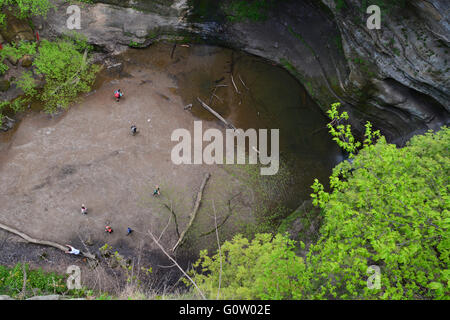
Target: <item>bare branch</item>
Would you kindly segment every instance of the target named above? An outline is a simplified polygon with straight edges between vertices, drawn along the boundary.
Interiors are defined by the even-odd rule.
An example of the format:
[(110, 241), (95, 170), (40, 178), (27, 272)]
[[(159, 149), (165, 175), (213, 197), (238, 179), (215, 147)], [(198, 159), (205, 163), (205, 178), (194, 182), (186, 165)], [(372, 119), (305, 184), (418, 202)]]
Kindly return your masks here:
[(237, 87), (234, 81), (233, 75), (231, 73), (231, 77), (232, 83), (237, 93), (240, 94), (240, 92)]
[(206, 300), (206, 298), (203, 293), (197, 285), (193, 280), (179, 265), (166, 251), (154, 236), (149, 229), (148, 233), (151, 237), (152, 239), (165, 255), (173, 262), (184, 275), (195, 287), (196, 288), (203, 299)]

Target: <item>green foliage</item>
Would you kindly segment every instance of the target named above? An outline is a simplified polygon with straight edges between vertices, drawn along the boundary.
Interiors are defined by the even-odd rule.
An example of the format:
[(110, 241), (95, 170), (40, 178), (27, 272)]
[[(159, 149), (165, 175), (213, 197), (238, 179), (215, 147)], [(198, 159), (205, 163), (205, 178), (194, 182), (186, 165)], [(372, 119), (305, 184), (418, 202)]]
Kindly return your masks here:
[[(323, 188), (317, 180), (313, 186), (315, 192), (312, 196), (315, 204), (320, 206), (325, 214), (325, 222), (321, 230), (322, 236), (318, 243), (311, 248), (307, 263), (313, 267), (313, 276), (320, 288), (315, 297), (322, 298), (340, 297), (349, 298), (411, 299), (426, 298), (442, 298), (449, 293), (450, 233), (449, 199), (448, 195), (450, 160), (450, 129), (444, 126), (439, 132), (414, 137), (404, 148), (399, 149), (394, 145), (387, 144), (383, 136), (376, 145), (366, 145), (354, 159), (352, 163), (345, 161), (337, 166), (330, 177), (331, 193), (324, 192)], [(367, 267), (373, 264), (381, 267), (381, 288), (377, 290), (368, 289), (365, 281)]]
[(113, 300), (113, 297), (112, 296), (107, 294), (108, 293), (104, 293), (100, 294), (97, 298), (96, 296), (95, 300)]
[(0, 104), (0, 126), (2, 126), (4, 116), (3, 114), (3, 110), (7, 107), (8, 107), (10, 103), (8, 102), (10, 101), (1, 101)]
[(273, 3), (273, 0), (233, 0), (224, 6), (224, 10), (226, 14), (229, 21), (236, 22), (245, 21), (243, 20), (262, 21), (267, 18), (267, 12), (270, 7)]
[(327, 111), (328, 116), (332, 121), (327, 124), (330, 133), (333, 137), (333, 140), (344, 150), (349, 153), (350, 158), (353, 158), (360, 148), (368, 146), (374, 143), (381, 135), (379, 131), (372, 131), (372, 126), (370, 122), (366, 122), (365, 128), (366, 126), (365, 137), (363, 144), (355, 139), (351, 131), (351, 125), (342, 123), (348, 120), (348, 116), (347, 112), (339, 113), (338, 108), (340, 107), (340, 103), (335, 103), (331, 105), (331, 109)]
[[(221, 252), (209, 257), (206, 250), (200, 253), (200, 258), (193, 267), (201, 267), (202, 273), (195, 274), (193, 279), (209, 299), (296, 299), (301, 298), (302, 286), (300, 278), (306, 270), (301, 258), (296, 256), (294, 252), (294, 242), (281, 234), (274, 237), (270, 234), (257, 234), (255, 238), (250, 242), (240, 235), (235, 236), (232, 241), (226, 241), (221, 247)], [(218, 297), (219, 285), (220, 280), (220, 293)]]
[(135, 41), (131, 40), (130, 39), (129, 47), (136, 48), (142, 47), (141, 46), (141, 45)]
[(32, 42), (20, 41), (18, 44), (14, 43), (8, 44), (4, 46), (2, 50), (0, 50), (0, 74), (4, 73), (8, 70), (8, 66), (3, 62), (8, 56), (16, 60), (21, 59), (25, 55), (34, 55), (36, 52), (36, 43)]
[(86, 49), (89, 53), (93, 50), (93, 46), (88, 43), (87, 41), (87, 37), (84, 35), (75, 31), (72, 31), (62, 35), (61, 39), (67, 42), (71, 42), (76, 50), (80, 52), (84, 52)]
[(26, 97), (19, 97), (12, 101), (9, 105), (10, 108), (16, 112), (24, 111), (26, 106), (30, 101), (30, 98)]
[(0, 61), (0, 75), (2, 75), (9, 69), (7, 65), (1, 60)]
[(31, 71), (25, 71), (18, 80), (15, 81), (16, 86), (22, 90), (25, 94), (26, 96), (30, 97), (34, 96), (37, 92), (36, 88), (36, 84)]
[(4, 46), (0, 53), (1, 60), (5, 59), (7, 57), (12, 57), (16, 59), (20, 59), (21, 58), (25, 55), (34, 55), (36, 52), (36, 42), (34, 42), (20, 41), (18, 44), (14, 43), (8, 44)]
[[(25, 266), (19, 263), (11, 269), (4, 266), (0, 266), (0, 294), (8, 295), (14, 298), (25, 298), (36, 295), (55, 294), (61, 294), (67, 291), (67, 288), (64, 281), (64, 277), (56, 274), (57, 273), (49, 273), (45, 272), (41, 269), (34, 270), (30, 270), (27, 264)], [(24, 287), (24, 274), (23, 270), (24, 266), (26, 271), (26, 282), (25, 291), (23, 291)]]
[(32, 16), (46, 16), (49, 10), (55, 7), (49, 0), (0, 0), (0, 24), (4, 24), (6, 21), (6, 15), (2, 11), (6, 9), (13, 12), (14, 15), (19, 18), (28, 18)]
[(5, 46), (0, 52), (0, 72), (6, 68), (1, 67), (3, 60), (7, 57), (11, 57), (15, 59), (20, 59), (25, 55), (30, 55), (34, 57), (33, 64), (35, 74), (41, 75), (45, 81), (43, 89), (37, 89), (34, 77), (32, 71), (25, 71), (14, 83), (24, 92), (23, 96), (11, 102), (6, 102), (2, 103), (3, 110), (7, 105), (16, 112), (22, 111), (29, 102), (34, 99), (42, 101), (46, 112), (51, 113), (55, 112), (59, 108), (67, 108), (70, 103), (74, 102), (81, 92), (89, 92), (98, 70), (99, 66), (90, 64), (88, 60), (88, 53), (93, 49), (87, 42), (85, 37), (74, 32), (63, 36), (60, 40), (53, 42), (45, 40), (42, 41), (37, 52), (36, 42), (22, 42)]
[[(353, 158), (342, 162), (335, 167), (330, 178), (330, 192), (316, 179), (313, 185), (313, 204), (320, 207), (323, 219), (319, 240), (310, 247), (304, 262), (293, 254), (293, 244), (279, 234), (274, 239), (269, 235), (258, 234), (251, 243), (240, 235), (231, 242), (225, 242), (221, 252), (209, 257), (205, 251), (195, 266), (200, 268), (193, 278), (210, 298), (217, 294), (220, 274), (222, 274), (221, 299), (277, 299), (282, 298), (337, 299), (448, 299), (450, 295), (450, 200), (448, 193), (450, 182), (450, 128), (444, 127), (439, 131), (413, 137), (403, 149), (387, 143), (385, 139), (367, 123), (364, 141), (358, 143), (352, 138), (350, 128), (338, 122), (349, 119), (346, 113), (339, 114), (337, 108), (340, 104), (334, 104), (328, 114), (336, 122), (329, 128), (339, 144), (353, 154)], [(369, 288), (369, 266), (380, 267), (380, 287)], [(220, 267), (222, 261), (222, 273)]]
[[(59, 108), (67, 108), (69, 104), (76, 100), (79, 93), (85, 92), (89, 92), (92, 84), (95, 79), (95, 75), (99, 68), (98, 66), (89, 64), (87, 60), (88, 45), (78, 38), (74, 40), (65, 39), (54, 42), (50, 42), (44, 39), (41, 43), (38, 54), (33, 63), (36, 70), (35, 72), (44, 76), (46, 82), (42, 92), (39, 93), (37, 98), (45, 103), (44, 110), (49, 113), (53, 113)], [(78, 49), (84, 49), (84, 54)]]

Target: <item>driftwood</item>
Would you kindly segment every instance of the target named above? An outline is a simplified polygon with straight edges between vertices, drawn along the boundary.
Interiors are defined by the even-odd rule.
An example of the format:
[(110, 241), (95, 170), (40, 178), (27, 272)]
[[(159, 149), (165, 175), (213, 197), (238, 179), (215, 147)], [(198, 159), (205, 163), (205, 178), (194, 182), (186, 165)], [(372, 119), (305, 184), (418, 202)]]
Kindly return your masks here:
[(248, 90), (250, 90), (245, 84), (240, 75), (238, 75), (239, 78), (244, 87)]
[[(56, 248), (63, 251), (67, 251), (68, 249), (67, 247), (51, 241), (35, 239), (15, 229), (0, 223), (0, 229), (2, 229), (17, 235), (24, 239), (28, 242), (40, 245), (49, 246)], [(95, 256), (91, 254), (82, 252), (80, 252), (81, 254), (82, 255), (90, 259), (96, 260)]]
[(199, 98), (197, 97), (198, 100), (204, 108), (210, 112), (215, 116), (227, 126), (235, 130), (237, 129), (232, 125), (232, 124), (228, 122), (219, 114), (210, 107)]
[(191, 217), (189, 222), (186, 228), (182, 233), (179, 239), (175, 245), (172, 250), (174, 252), (180, 246), (181, 246), (184, 240), (186, 233), (188, 232), (194, 221), (201, 203), (203, 191), (209, 178), (210, 178), (210, 174), (209, 173), (205, 174), (205, 175), (199, 191), (197, 195), (197, 198), (194, 207), (192, 214), (191, 212)]
[(240, 94), (240, 92), (237, 87), (234, 81), (233, 75), (231, 75), (231, 80), (234, 87), (237, 93)]

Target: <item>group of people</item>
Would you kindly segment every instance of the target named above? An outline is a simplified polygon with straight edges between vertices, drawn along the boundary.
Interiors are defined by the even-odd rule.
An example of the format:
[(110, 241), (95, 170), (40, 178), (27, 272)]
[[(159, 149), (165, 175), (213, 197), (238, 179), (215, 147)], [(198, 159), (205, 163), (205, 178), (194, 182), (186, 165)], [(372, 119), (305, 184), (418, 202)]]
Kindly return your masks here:
[[(118, 103), (123, 96), (123, 91), (120, 89), (118, 89), (114, 91), (114, 96), (116, 100)], [(137, 127), (134, 125), (132, 125), (131, 128), (131, 133), (133, 136), (137, 134), (138, 132)]]
[[(82, 252), (72, 246), (66, 244), (65, 246), (69, 249), (65, 251), (65, 252), (69, 254), (79, 255), (83, 253)], [(123, 95), (123, 93), (120, 88), (113, 92), (117, 102), (119, 102)], [(153, 192), (153, 196), (160, 196), (161, 192), (160, 193), (160, 188), (157, 184)], [(88, 210), (84, 203), (81, 206), (81, 214), (86, 215), (88, 214)], [(131, 128), (131, 133), (134, 137), (138, 132), (136, 125), (132, 125)], [(105, 232), (109, 234), (113, 233), (113, 230), (111, 226), (107, 225), (105, 227)], [(133, 231), (133, 229), (129, 227), (128, 226), (126, 236), (130, 235)]]
[[(69, 249), (65, 251), (65, 252), (69, 254), (79, 255), (83, 253), (79, 250), (71, 246), (66, 244), (65, 246)], [(153, 192), (153, 196), (160, 196), (161, 193), (160, 188), (157, 184)], [(81, 214), (86, 215), (87, 215), (88, 211), (88, 210), (85, 204), (81, 204)], [(113, 229), (109, 225), (105, 225), (105, 232), (109, 234), (113, 233)], [(128, 236), (129, 235), (134, 231), (131, 227), (127, 227), (127, 231), (126, 235)]]

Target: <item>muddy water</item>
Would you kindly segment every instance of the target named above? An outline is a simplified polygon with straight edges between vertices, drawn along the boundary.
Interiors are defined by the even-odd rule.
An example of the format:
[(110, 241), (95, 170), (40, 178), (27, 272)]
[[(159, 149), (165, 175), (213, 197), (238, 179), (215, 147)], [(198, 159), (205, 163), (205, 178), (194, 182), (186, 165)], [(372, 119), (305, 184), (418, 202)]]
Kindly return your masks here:
[(332, 168), (342, 159), (342, 153), (332, 140), (326, 129), (327, 120), (301, 84), (284, 69), (265, 60), (245, 53), (219, 47), (203, 45), (194, 45), (184, 46), (161, 43), (142, 50), (131, 50), (125, 54), (125, 59), (130, 63), (136, 63), (167, 72), (174, 79), (178, 86), (170, 89), (181, 96), (185, 105), (193, 104), (191, 112), (195, 118), (207, 121), (218, 121), (213, 115), (199, 105), (197, 97), (201, 99), (236, 127), (244, 129), (253, 128), (279, 129), (281, 161), (289, 168), (289, 174), (291, 178), (290, 193), (286, 200), (288, 206), (294, 208), (310, 196), (313, 179), (317, 178), (326, 184)]

